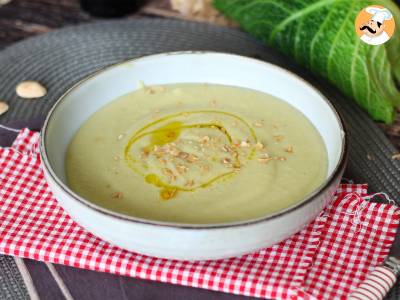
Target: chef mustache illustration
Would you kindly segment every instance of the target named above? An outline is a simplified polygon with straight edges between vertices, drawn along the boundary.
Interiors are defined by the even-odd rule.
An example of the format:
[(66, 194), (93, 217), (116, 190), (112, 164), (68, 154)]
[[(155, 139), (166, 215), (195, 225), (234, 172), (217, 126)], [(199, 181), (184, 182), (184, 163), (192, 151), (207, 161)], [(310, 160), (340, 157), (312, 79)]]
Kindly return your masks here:
[(370, 20), (366, 23), (362, 24), (362, 25), (359, 29), (364, 32), (367, 36), (377, 36), (384, 32), (385, 27), (384, 22), (384, 21), (390, 19), (392, 16), (390, 12), (386, 9), (382, 9), (374, 7), (369, 7), (365, 9), (369, 13), (373, 15)]
[[(371, 33), (374, 34), (376, 33), (376, 30), (374, 30), (370, 27), (367, 25), (365, 25), (361, 27), (360, 30), (362, 31), (366, 29)], [(377, 21), (377, 26), (380, 27), (381, 27), (382, 24), (378, 22)]]

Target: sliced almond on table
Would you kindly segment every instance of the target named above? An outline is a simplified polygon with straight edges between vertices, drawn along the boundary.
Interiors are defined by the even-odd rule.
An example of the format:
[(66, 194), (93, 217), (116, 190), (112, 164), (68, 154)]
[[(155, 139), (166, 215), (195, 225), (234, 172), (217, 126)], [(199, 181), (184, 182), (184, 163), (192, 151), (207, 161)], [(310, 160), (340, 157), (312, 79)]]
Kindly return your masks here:
[(16, 86), (16, 92), (19, 97), (27, 99), (39, 98), (44, 96), (48, 93), (47, 92), (46, 88), (38, 82), (36, 81), (23, 81)]
[(392, 155), (392, 159), (395, 160), (400, 160), (400, 153), (399, 153)]
[(1, 115), (7, 112), (9, 108), (8, 104), (4, 102), (0, 101), (0, 115)]

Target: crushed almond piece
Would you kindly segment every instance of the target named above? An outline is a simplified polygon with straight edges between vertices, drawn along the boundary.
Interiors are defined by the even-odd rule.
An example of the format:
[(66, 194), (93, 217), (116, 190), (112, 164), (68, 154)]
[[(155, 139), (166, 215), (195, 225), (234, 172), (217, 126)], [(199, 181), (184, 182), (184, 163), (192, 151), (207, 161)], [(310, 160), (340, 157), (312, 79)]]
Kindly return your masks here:
[(160, 158), (158, 159), (161, 164), (166, 165), (167, 163), (167, 162), (164, 158)]
[(176, 149), (173, 149), (169, 151), (170, 154), (175, 157), (178, 157), (180, 153), (180, 151)]
[(189, 156), (189, 153), (181, 151), (180, 153), (179, 151), (178, 157), (179, 157), (186, 160)]
[(395, 160), (400, 160), (400, 153), (399, 153), (392, 155), (392, 159)]
[(122, 192), (114, 192), (111, 194), (111, 198), (116, 199), (122, 199), (124, 195)]
[(255, 147), (257, 150), (261, 150), (265, 148), (265, 147), (261, 142), (257, 142), (255, 146)]
[(187, 166), (180, 164), (179, 163), (176, 167), (178, 173), (181, 175), (185, 174), (187, 172), (188, 168)]
[(273, 158), (276, 160), (282, 161), (286, 161), (288, 159), (286, 157), (280, 156), (278, 157)]
[(282, 135), (274, 135), (273, 137), (275, 141), (280, 142), (284, 139), (284, 136)]
[(230, 164), (231, 163), (231, 159), (229, 158), (223, 158), (222, 161), (223, 164)]
[(259, 128), (264, 126), (265, 125), (261, 122), (257, 122), (253, 123), (254, 128), (255, 127), (258, 127)]
[(175, 181), (176, 179), (176, 177), (172, 171), (173, 170), (171, 170), (168, 168), (163, 168), (162, 171), (162, 173), (168, 177), (171, 181)]
[(122, 158), (118, 155), (116, 155), (112, 158), (116, 161), (118, 161)]
[(294, 151), (294, 150), (293, 146), (289, 146), (284, 149), (285, 151), (285, 152), (289, 153), (293, 153)]
[(194, 186), (194, 180), (192, 179), (191, 179), (187, 180), (187, 182), (185, 184), (186, 187), (190, 187)]
[(210, 141), (210, 137), (208, 136), (202, 136), (204, 137), (200, 138), (199, 142), (205, 144), (203, 143), (208, 143)]
[(125, 134), (120, 134), (117, 138), (118, 140), (122, 140), (125, 136)]
[(223, 145), (225, 146), (222, 146), (222, 150), (225, 152), (230, 152), (230, 150), (228, 146), (227, 145)]
[(250, 143), (247, 141), (241, 141), (240, 143), (240, 147), (245, 148), (246, 148), (250, 147)]
[(259, 160), (258, 161), (262, 163), (267, 163), (271, 160), (273, 159), (269, 157), (261, 157), (257, 159)]
[(198, 157), (197, 156), (193, 154), (189, 154), (189, 155), (186, 160), (189, 162), (194, 162), (198, 160)]

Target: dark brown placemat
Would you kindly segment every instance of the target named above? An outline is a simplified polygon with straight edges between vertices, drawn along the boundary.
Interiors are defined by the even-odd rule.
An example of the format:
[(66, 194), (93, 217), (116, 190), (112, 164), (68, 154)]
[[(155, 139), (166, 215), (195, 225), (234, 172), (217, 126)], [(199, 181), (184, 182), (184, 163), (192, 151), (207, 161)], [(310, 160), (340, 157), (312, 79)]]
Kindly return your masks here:
[[(45, 114), (60, 95), (73, 84), (96, 70), (113, 63), (137, 56), (161, 52), (181, 50), (209, 50), (235, 53), (259, 58), (277, 64), (295, 72), (314, 84), (328, 97), (344, 116), (349, 132), (349, 163), (346, 176), (356, 181), (369, 183), (371, 191), (384, 191), (394, 198), (398, 197), (400, 190), (400, 162), (390, 158), (397, 151), (376, 125), (351, 101), (326, 82), (320, 80), (297, 66), (287, 58), (264, 46), (247, 35), (237, 30), (197, 23), (162, 19), (138, 19), (121, 21), (106, 21), (66, 28), (23, 41), (2, 51), (0, 55), (0, 98), (10, 102), (10, 112), (0, 117), (0, 125), (15, 120), (28, 120)], [(49, 92), (43, 99), (32, 101), (19, 99), (14, 92), (15, 84), (26, 79), (38, 80), (48, 86)], [(399, 295), (399, 286), (397, 286), (390, 299), (397, 299)]]

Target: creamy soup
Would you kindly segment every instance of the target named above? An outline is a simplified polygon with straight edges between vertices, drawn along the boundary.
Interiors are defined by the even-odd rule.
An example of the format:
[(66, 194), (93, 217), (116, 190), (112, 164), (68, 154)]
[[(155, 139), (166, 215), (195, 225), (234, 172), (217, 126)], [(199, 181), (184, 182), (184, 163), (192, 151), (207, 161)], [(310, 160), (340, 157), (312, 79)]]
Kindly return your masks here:
[(216, 223), (246, 220), (264, 216), (284, 209), (303, 199), (320, 185), (327, 176), (327, 154), (324, 143), (318, 131), (305, 116), (291, 105), (270, 95), (248, 89), (229, 86), (205, 84), (177, 84), (160, 86), (144, 86), (113, 101), (96, 112), (83, 124), (74, 137), (68, 149), (66, 160), (66, 173), (69, 186), (78, 194), (103, 207), (127, 215), (154, 220), (187, 223)]

